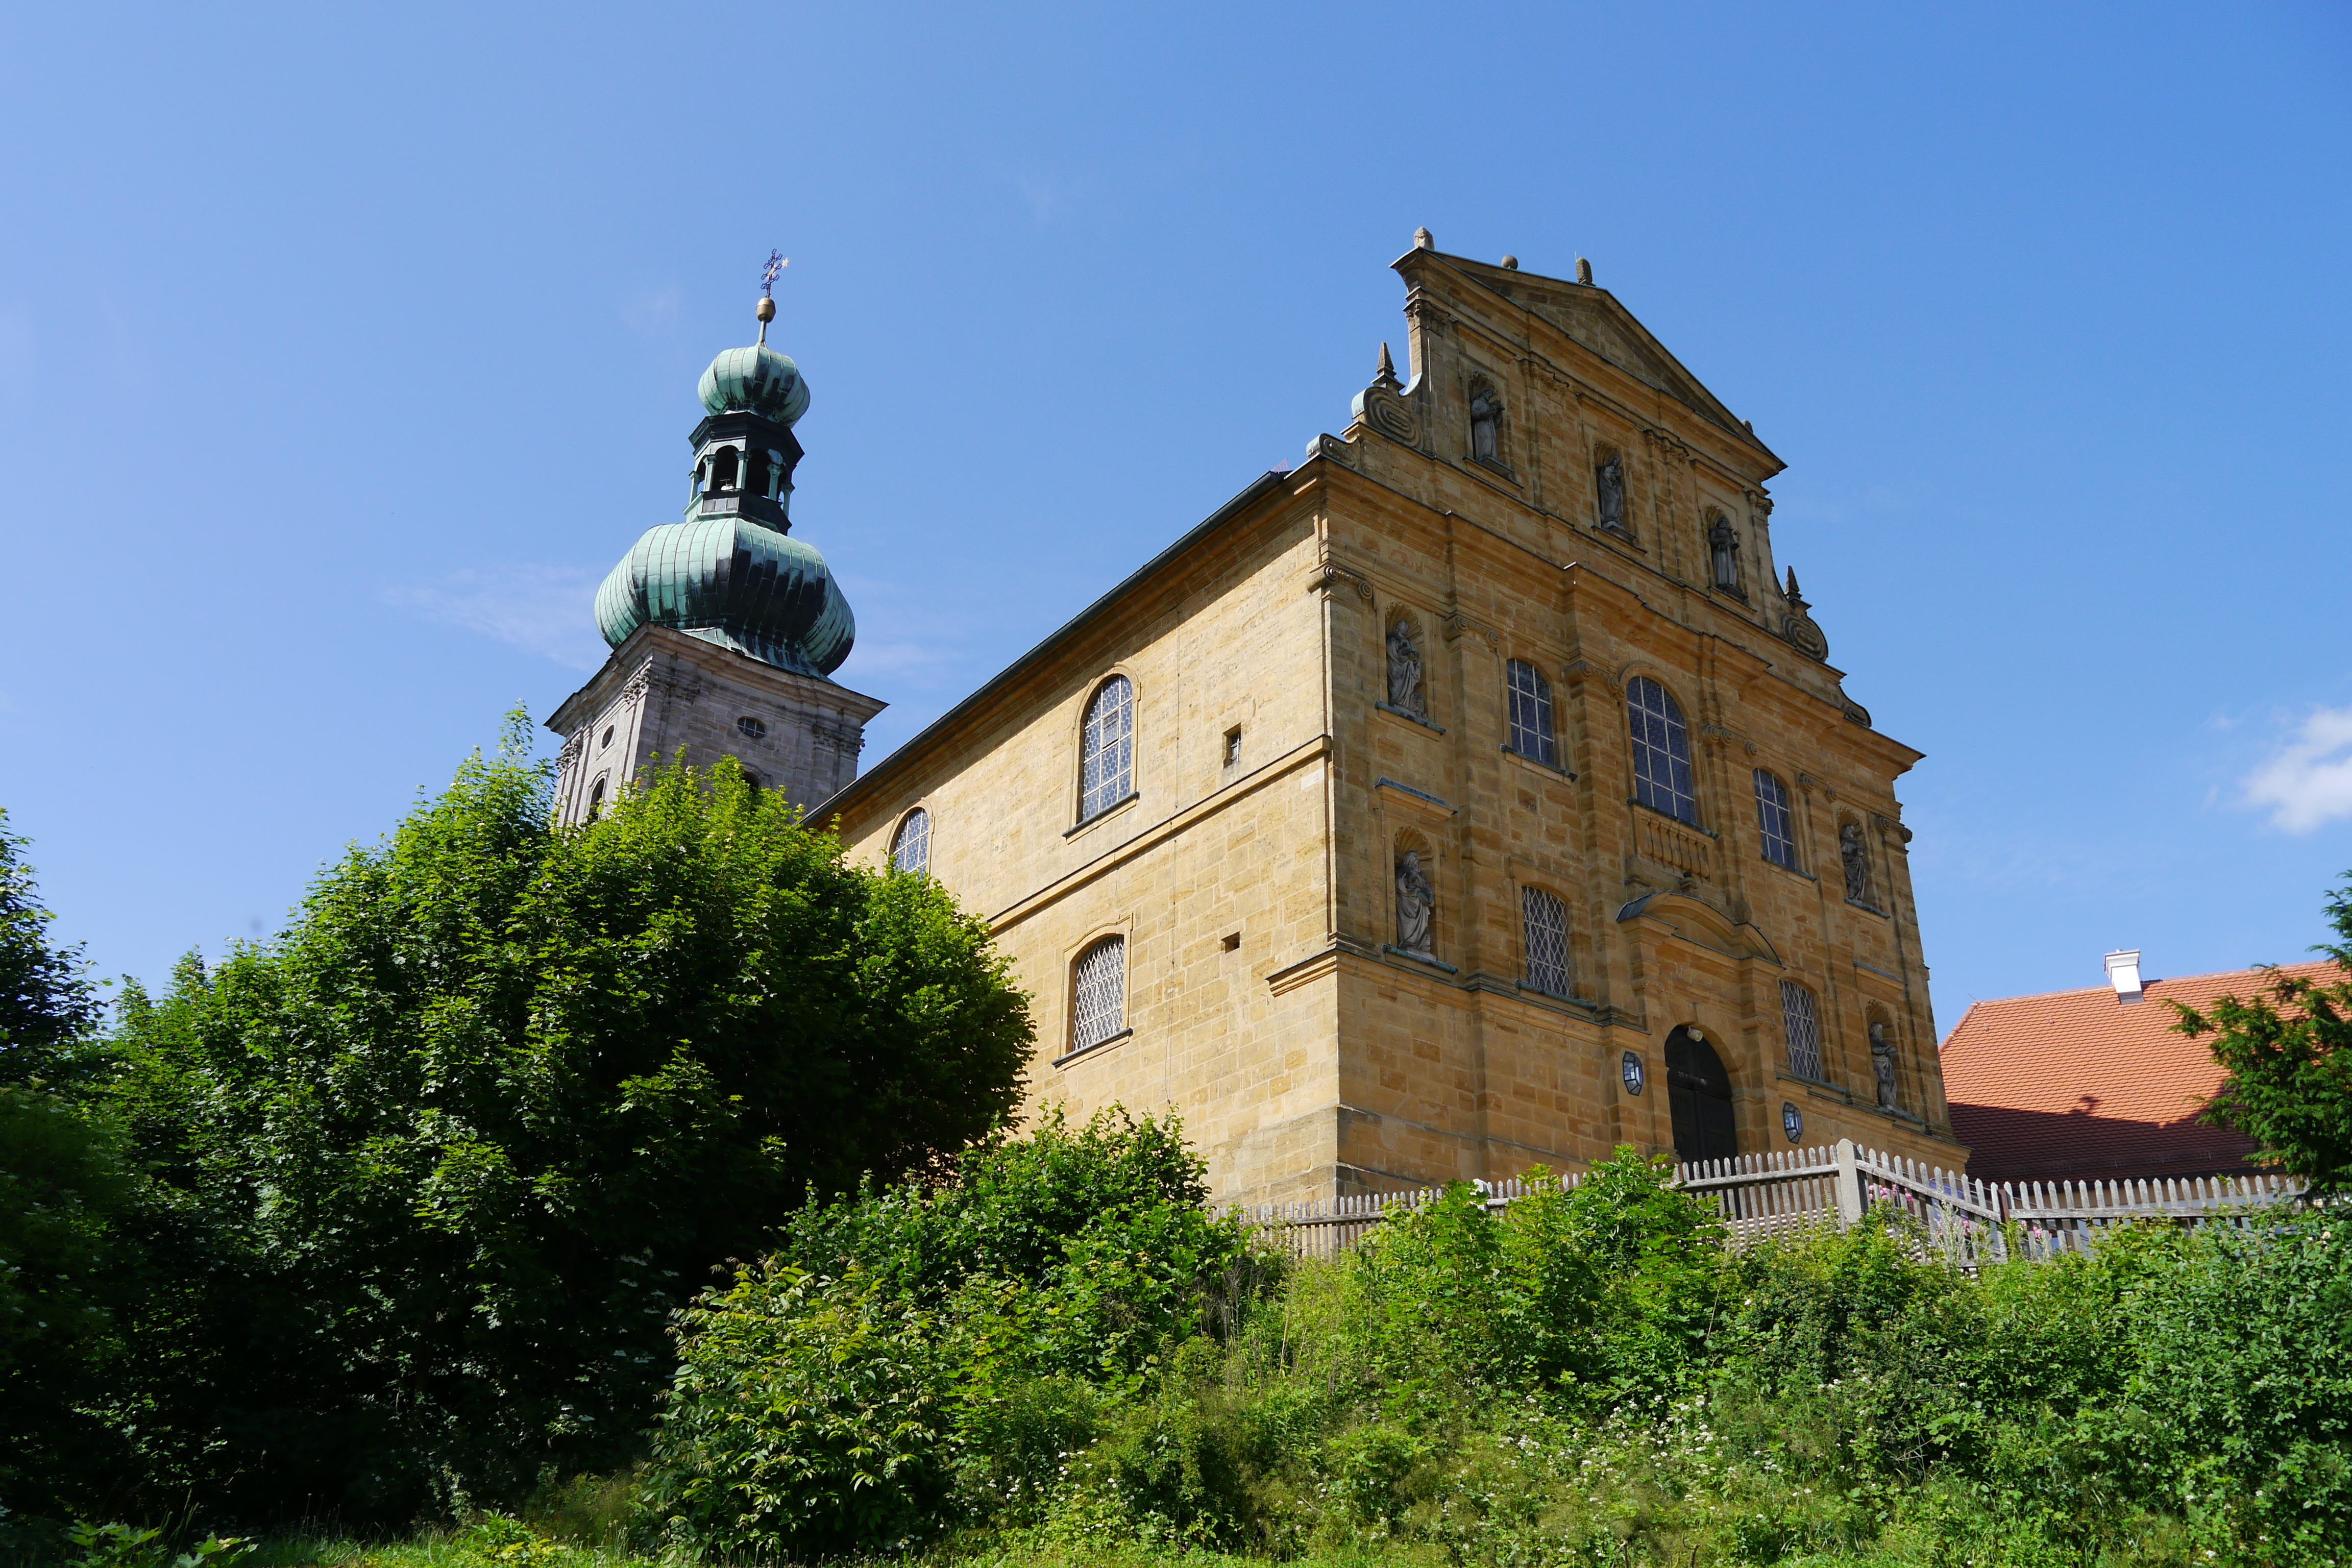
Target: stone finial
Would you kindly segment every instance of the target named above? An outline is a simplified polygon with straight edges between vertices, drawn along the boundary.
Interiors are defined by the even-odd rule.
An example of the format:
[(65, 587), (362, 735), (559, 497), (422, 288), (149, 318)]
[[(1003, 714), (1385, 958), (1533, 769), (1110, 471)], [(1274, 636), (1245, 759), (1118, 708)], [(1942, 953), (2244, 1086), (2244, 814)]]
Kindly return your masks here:
[(1507, 254), (1501, 259), (1500, 265), (1504, 269), (1517, 270), (1519, 267), (1519, 261), (1516, 255)]
[(1384, 380), (1395, 380), (1394, 367), (1389, 344), (1383, 340), (1380, 347), (1377, 374), (1378, 377)]
[(1591, 265), (1588, 259), (1580, 255), (1576, 262), (1577, 283), (1589, 286), (1593, 283), (1593, 276)]
[(1791, 601), (1800, 601), (1801, 597), (1796, 574), (1791, 565), (1787, 572), (1787, 584), (1785, 596)]
[(1414, 231), (1413, 243), (1415, 248), (1434, 250), (1433, 236), (1426, 226), (1420, 226)]

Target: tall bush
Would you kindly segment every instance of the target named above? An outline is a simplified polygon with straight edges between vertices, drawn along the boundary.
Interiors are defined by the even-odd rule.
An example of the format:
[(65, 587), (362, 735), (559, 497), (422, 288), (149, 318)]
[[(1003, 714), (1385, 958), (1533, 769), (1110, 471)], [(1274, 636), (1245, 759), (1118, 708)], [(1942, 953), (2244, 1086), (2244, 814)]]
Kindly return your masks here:
[(207, 967), (190, 960), (163, 996), (128, 998), (119, 1039), (132, 1066), (116, 1097), (153, 1176), (158, 1245), (173, 1275), (142, 1322), (144, 1379), (121, 1394), (120, 1421), (148, 1435), (151, 1479), (250, 1513), (324, 1509), (371, 1519), (516, 1495), (544, 1468), (605, 1468), (631, 1453), (673, 1364), (667, 1318), (722, 1261), (769, 1247), (803, 1194), (930, 1168), (999, 1123), (1014, 1102), (1031, 1034), (1024, 1002), (984, 932), (926, 878), (865, 872), (734, 767), (660, 769), (584, 828), (559, 828), (520, 715), (497, 756), (473, 758), (378, 847), (355, 847), (320, 877), (284, 934)]

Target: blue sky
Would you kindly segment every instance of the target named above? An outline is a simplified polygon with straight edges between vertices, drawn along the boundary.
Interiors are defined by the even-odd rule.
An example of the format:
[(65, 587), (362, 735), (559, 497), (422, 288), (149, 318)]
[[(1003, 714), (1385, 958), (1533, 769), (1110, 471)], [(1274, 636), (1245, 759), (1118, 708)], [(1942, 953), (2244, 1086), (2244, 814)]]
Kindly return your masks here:
[(644, 528), (677, 515), (700, 365), (747, 335), (758, 266), (772, 245), (791, 255), (775, 334), (814, 385), (793, 513), (850, 592), (861, 640), (840, 678), (892, 703), (868, 732), (876, 759), (1316, 432), (1340, 429), (1381, 340), (1402, 341), (1393, 258), (1426, 224), (1443, 248), (1568, 274), (1577, 256), (1791, 465), (1776, 487), (1775, 539), (1879, 727), (1928, 753), (1902, 786), (1940, 1026), (1974, 998), (2098, 983), (2108, 947), (2141, 946), (2151, 976), (2296, 958), (2321, 935), (2321, 889), (2352, 865), (2352, 700), (2345, 369), (2352, 358), (2352, 25), (2342, 6), (1396, 6), (1024, 7), (11, 7), (0, 20), (0, 510), (15, 590), (0, 629), (0, 793), (61, 922), (104, 972), (159, 976), (179, 952), (275, 930), (322, 860), (383, 830), (519, 702), (543, 717), (601, 658), (587, 608), (593, 584)]

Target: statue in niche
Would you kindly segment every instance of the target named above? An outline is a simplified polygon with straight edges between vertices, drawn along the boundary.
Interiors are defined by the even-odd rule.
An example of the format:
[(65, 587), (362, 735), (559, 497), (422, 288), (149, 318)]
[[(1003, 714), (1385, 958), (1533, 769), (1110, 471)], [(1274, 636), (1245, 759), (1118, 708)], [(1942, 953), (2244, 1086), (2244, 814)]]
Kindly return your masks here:
[(1471, 455), (1477, 460), (1492, 463), (1499, 462), (1498, 427), (1501, 405), (1490, 389), (1481, 386), (1474, 395), (1470, 402), (1471, 433)]
[(1868, 1026), (1873, 1067), (1878, 1105), (1883, 1109), (1893, 1110), (1897, 1109), (1895, 1048), (1889, 1037), (1888, 1025), (1874, 1020)]
[(1393, 623), (1387, 641), (1389, 706), (1419, 718), (1426, 718), (1426, 707), (1423, 686), (1423, 660), (1410, 623), (1402, 617)]
[(1711, 556), (1714, 585), (1718, 588), (1736, 593), (1741, 592), (1738, 554), (1738, 538), (1727, 519), (1717, 515), (1708, 536)]
[(1624, 533), (1625, 482), (1622, 459), (1618, 454), (1611, 453), (1596, 468), (1596, 478), (1600, 527)]
[(1845, 883), (1846, 897), (1853, 901), (1867, 904), (1869, 900), (1869, 882), (1867, 860), (1859, 824), (1848, 821), (1839, 830), (1840, 848)]
[(1399, 856), (1396, 873), (1398, 946), (1408, 952), (1432, 954), (1432, 913), (1434, 899), (1433, 887), (1421, 868), (1420, 851), (1408, 849)]

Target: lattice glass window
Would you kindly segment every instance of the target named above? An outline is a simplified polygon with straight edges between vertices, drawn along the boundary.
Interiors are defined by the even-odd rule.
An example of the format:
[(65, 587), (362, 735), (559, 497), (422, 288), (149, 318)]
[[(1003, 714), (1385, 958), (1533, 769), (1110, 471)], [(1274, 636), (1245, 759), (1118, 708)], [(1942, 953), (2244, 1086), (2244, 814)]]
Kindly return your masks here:
[(1536, 888), (1522, 888), (1524, 941), (1526, 951), (1526, 984), (1534, 989), (1564, 998), (1571, 994), (1566, 910), (1560, 900), (1549, 892)]
[(930, 827), (928, 811), (919, 807), (908, 813), (900, 825), (892, 843), (891, 860), (893, 868), (898, 871), (921, 873), (928, 872), (928, 854)]
[(1767, 770), (1758, 769), (1753, 772), (1755, 795), (1764, 858), (1793, 869), (1798, 866), (1787, 788), (1778, 777)]
[(1107, 1040), (1124, 1028), (1124, 991), (1125, 943), (1123, 936), (1110, 936), (1087, 948), (1076, 965), (1073, 1050), (1082, 1049)]
[(1548, 682), (1532, 662), (1514, 658), (1506, 665), (1508, 693), (1510, 748), (1520, 754), (1557, 766), (1551, 701)]
[(1687, 731), (1679, 708), (1659, 682), (1639, 676), (1627, 684), (1627, 705), (1633, 753), (1636, 799), (1644, 805), (1693, 824), (1697, 820), (1689, 757)]
[(1125, 676), (1114, 676), (1101, 685), (1087, 710), (1082, 737), (1081, 822), (1091, 818), (1131, 795), (1134, 730), (1132, 688)]
[(1782, 980), (1780, 985), (1790, 1070), (1798, 1076), (1818, 1081), (1822, 1079), (1819, 1026), (1813, 993), (1795, 982)]

